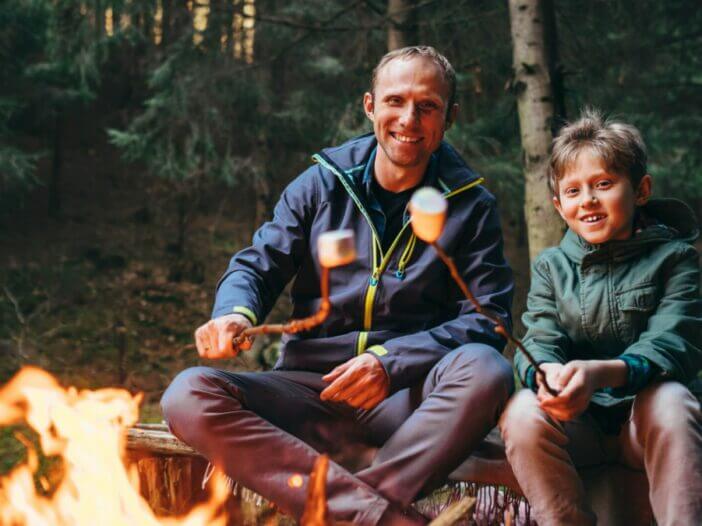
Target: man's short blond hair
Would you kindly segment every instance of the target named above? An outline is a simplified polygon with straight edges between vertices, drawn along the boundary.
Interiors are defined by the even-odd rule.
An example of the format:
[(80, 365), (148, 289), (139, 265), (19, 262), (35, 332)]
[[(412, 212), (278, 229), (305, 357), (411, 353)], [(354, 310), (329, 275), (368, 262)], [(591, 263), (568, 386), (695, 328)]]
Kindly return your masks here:
[(588, 149), (597, 154), (603, 161), (608, 171), (628, 177), (635, 190), (647, 171), (647, 156), (645, 144), (638, 129), (631, 125), (605, 118), (599, 110), (592, 108), (585, 108), (579, 119), (566, 125), (553, 140), (548, 173), (548, 185), (553, 196), (558, 197), (558, 182), (573, 165), (581, 152)]

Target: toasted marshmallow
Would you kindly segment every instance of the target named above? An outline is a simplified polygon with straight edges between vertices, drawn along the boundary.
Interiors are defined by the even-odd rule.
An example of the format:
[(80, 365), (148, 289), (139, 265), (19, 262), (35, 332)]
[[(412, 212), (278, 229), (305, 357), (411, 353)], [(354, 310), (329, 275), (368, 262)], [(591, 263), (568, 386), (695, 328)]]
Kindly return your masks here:
[(433, 243), (440, 237), (443, 230), (446, 218), (448, 205), (447, 201), (438, 190), (430, 187), (423, 187), (416, 191), (413, 195), (410, 201), (409, 208), (411, 216), (411, 226), (416, 236), (420, 239), (428, 243)]
[(334, 230), (323, 233), (319, 236), (317, 245), (319, 262), (323, 266), (329, 268), (337, 267), (351, 263), (356, 257), (354, 234), (352, 230), (344, 229), (346, 230)]

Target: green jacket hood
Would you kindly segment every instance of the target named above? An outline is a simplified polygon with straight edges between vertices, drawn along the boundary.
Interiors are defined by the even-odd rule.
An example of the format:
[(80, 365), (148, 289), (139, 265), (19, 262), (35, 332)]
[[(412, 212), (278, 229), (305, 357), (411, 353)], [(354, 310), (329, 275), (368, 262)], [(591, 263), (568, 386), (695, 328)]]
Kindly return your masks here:
[(699, 229), (695, 215), (689, 206), (680, 200), (669, 198), (652, 199), (639, 210), (648, 224), (628, 239), (619, 241), (612, 241), (598, 245), (590, 244), (569, 228), (559, 246), (569, 259), (584, 266), (588, 266), (599, 261), (610, 258), (618, 261), (622, 261), (639, 255), (642, 251), (649, 250), (653, 245), (675, 239), (689, 243), (693, 243), (699, 237)]

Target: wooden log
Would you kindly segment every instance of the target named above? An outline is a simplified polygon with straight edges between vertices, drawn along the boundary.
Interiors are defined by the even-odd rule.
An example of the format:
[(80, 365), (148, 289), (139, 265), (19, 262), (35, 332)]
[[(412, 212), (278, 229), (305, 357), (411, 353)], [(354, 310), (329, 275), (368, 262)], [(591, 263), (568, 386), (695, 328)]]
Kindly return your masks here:
[(145, 428), (142, 426), (137, 426), (129, 429), (127, 433), (127, 450), (140, 451), (152, 455), (169, 455), (192, 456), (199, 456), (196, 451), (179, 440), (169, 432), (165, 426), (149, 428)]
[(461, 520), (470, 519), (471, 516), (476, 503), (476, 498), (466, 496), (451, 505), (434, 519), (428, 526), (452, 526)]

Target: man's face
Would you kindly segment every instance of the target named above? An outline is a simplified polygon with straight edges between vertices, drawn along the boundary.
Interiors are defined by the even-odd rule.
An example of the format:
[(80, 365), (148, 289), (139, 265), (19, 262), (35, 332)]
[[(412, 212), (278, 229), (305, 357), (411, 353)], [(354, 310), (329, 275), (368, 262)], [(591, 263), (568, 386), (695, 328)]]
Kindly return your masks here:
[(632, 225), (636, 207), (645, 204), (651, 194), (651, 179), (648, 174), (642, 179), (638, 189), (634, 189), (628, 177), (609, 171), (601, 158), (589, 148), (579, 153), (574, 163), (565, 173), (564, 177), (558, 181), (558, 197), (553, 198), (554, 205), (570, 228), (591, 244), (598, 244), (613, 240), (621, 240), (629, 238), (632, 233)]
[[(438, 66), (428, 59), (421, 57), (407, 59), (396, 59), (388, 63), (378, 72), (374, 94), (366, 93), (364, 97), (364, 108), (369, 119), (373, 122), (374, 131), (380, 147), (378, 155), (384, 157), (394, 166), (400, 168), (421, 168), (426, 166), (432, 153), (438, 148), (447, 127), (447, 109), (449, 88)], [(457, 104), (449, 112), (449, 120), (453, 119), (457, 110)]]

